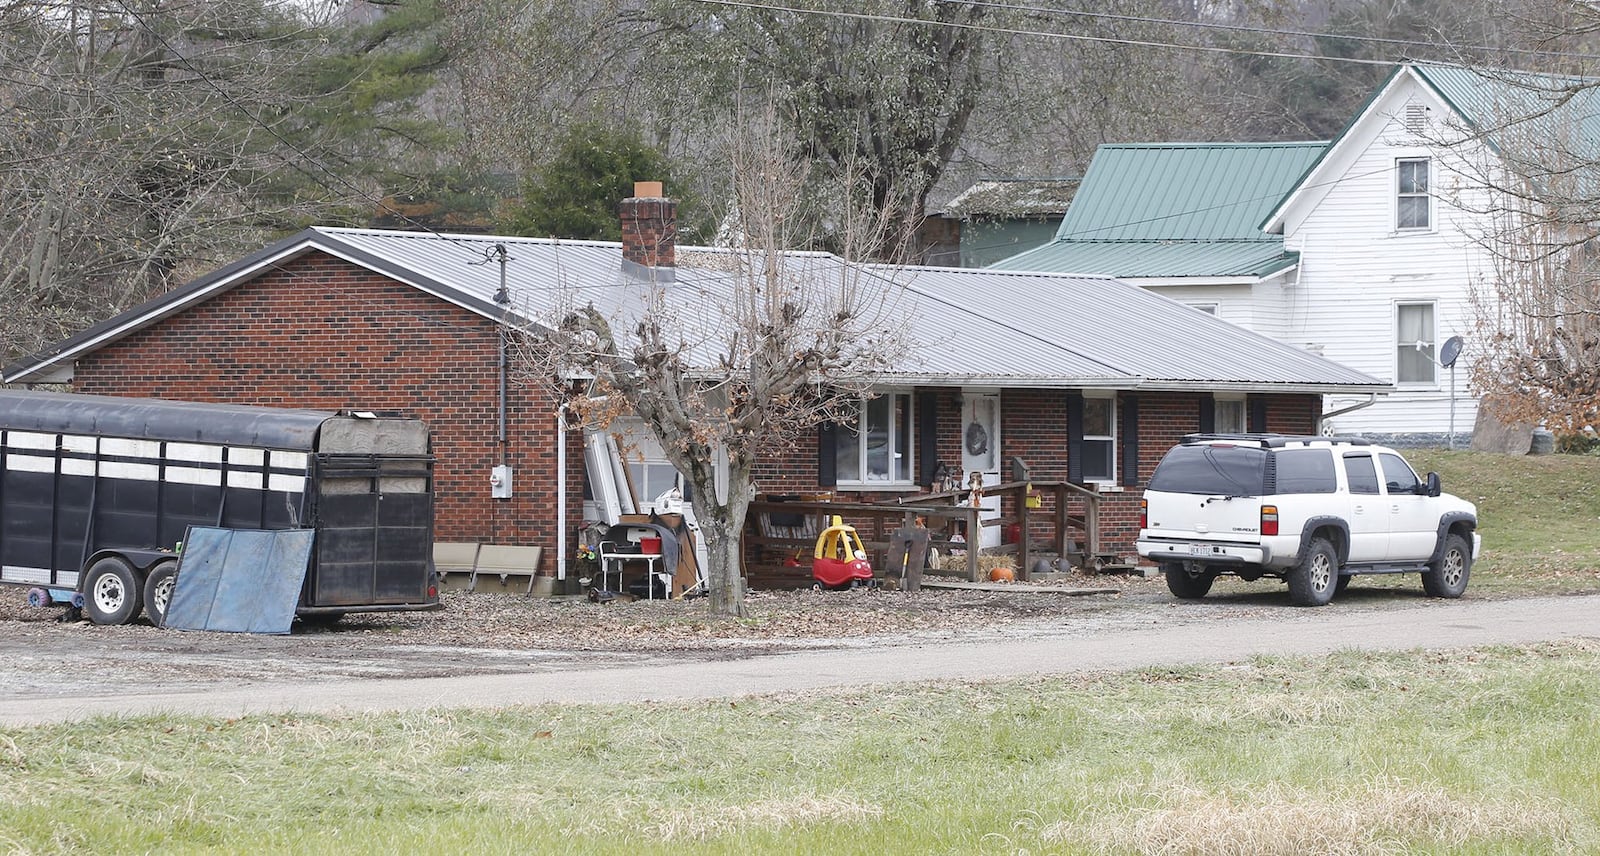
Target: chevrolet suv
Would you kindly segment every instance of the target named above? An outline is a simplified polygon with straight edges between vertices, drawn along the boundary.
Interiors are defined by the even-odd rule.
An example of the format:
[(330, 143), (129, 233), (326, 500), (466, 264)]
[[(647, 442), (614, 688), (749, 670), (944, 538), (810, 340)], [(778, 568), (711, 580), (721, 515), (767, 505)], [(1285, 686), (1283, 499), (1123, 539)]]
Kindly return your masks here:
[(1253, 434), (1188, 436), (1166, 454), (1152, 475), (1142, 502), (1138, 554), (1158, 563), (1174, 596), (1185, 599), (1203, 598), (1218, 575), (1231, 574), (1252, 581), (1268, 575), (1286, 581), (1293, 605), (1324, 606), (1359, 573), (1419, 573), (1428, 596), (1454, 598), (1463, 594), (1480, 545), (1474, 504), (1441, 492), (1437, 473), (1420, 478), (1398, 452), (1360, 439)]

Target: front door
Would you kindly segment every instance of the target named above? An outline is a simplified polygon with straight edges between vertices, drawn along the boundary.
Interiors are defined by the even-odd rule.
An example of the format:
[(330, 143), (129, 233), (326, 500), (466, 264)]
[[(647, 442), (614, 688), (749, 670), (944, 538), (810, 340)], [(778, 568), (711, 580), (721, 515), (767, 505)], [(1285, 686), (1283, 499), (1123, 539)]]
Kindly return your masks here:
[[(999, 393), (963, 391), (961, 444), (962, 448), (963, 488), (970, 487), (976, 477), (985, 487), (1000, 484), (1001, 461), (1000, 444), (1001, 405)], [(981, 536), (975, 538), (971, 532), (967, 534), (968, 541), (983, 547), (994, 547), (1000, 545), (1001, 533), (998, 526), (983, 526)], [(998, 496), (985, 494), (981, 499), (982, 519), (991, 520), (1000, 517), (1000, 502)]]

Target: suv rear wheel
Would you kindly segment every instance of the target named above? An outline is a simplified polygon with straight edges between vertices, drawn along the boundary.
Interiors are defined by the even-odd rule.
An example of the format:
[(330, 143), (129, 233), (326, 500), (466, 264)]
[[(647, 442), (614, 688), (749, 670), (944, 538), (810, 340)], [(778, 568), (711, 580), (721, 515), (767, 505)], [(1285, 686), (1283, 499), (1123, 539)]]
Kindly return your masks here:
[(1169, 562), (1161, 564), (1170, 592), (1179, 599), (1201, 599), (1207, 594), (1217, 576), (1215, 571), (1199, 570), (1191, 571), (1182, 562)]
[(1323, 606), (1330, 602), (1335, 591), (1339, 574), (1337, 554), (1332, 545), (1326, 538), (1318, 537), (1312, 539), (1298, 565), (1286, 574), (1291, 603), (1297, 606)]

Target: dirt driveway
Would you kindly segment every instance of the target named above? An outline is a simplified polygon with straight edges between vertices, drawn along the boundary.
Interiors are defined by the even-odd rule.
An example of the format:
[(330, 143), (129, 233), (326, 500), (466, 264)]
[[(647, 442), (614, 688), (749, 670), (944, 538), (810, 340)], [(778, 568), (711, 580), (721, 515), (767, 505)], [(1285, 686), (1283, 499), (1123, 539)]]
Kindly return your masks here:
[(0, 726), (47, 722), (105, 713), (185, 712), (230, 715), (261, 711), (354, 711), (563, 702), (687, 699), (925, 680), (965, 680), (1241, 660), (1256, 654), (1316, 654), (1344, 648), (1447, 648), (1600, 635), (1600, 595), (1493, 600), (1436, 601), (1405, 590), (1350, 590), (1328, 609), (1292, 609), (1272, 587), (1180, 604), (1156, 580), (1118, 582), (1116, 593), (1073, 597), (1057, 593), (863, 593), (765, 595), (752, 598), (752, 620), (734, 625), (706, 621), (701, 604), (656, 602), (605, 606), (527, 600), (512, 594), (450, 594), (444, 613), (349, 618), (332, 630), (273, 637), (167, 631), (140, 625), (111, 628), (54, 622), (47, 613), (0, 608)]

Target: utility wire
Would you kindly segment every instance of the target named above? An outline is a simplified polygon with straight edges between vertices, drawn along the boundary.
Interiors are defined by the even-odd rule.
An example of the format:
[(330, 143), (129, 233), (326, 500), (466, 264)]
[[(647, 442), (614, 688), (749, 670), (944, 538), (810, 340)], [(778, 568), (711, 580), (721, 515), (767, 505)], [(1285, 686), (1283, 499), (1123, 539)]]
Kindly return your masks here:
[[(1168, 41), (1077, 34), (994, 25), (925, 19), (883, 14), (829, 10), (734, 0), (694, 0), (703, 4), (751, 10), (900, 24), (1077, 42), (1108, 44), (1279, 59), (1315, 60), (1359, 65), (1391, 67), (1397, 64), (1395, 60), (1332, 56), (1300, 52), (1263, 50), (1207, 45), (1186, 44)], [(1545, 54), (1551, 56), (1589, 59), (1591, 55)], [(1155, 23), (1176, 23), (1155, 19), (1143, 19)], [(1422, 42), (1402, 42), (1406, 44), (1418, 44)]]
[[(1422, 39), (1403, 39), (1299, 30), (1285, 30), (1215, 22), (1157, 18), (1020, 4), (993, 2), (989, 0), (956, 0), (964, 5), (1024, 12), (1049, 16), (1091, 18), (1145, 24), (1157, 24), (1227, 32), (1333, 40), (1405, 47), (1420, 45), (1443, 47), (1458, 51), (1480, 52), (1581, 59), (1600, 59), (1596, 54), (1541, 51), (1519, 48), (1478, 45), (1437, 45)], [(1339, 61), (1339, 57), (1317, 56), (1321, 59)]]

